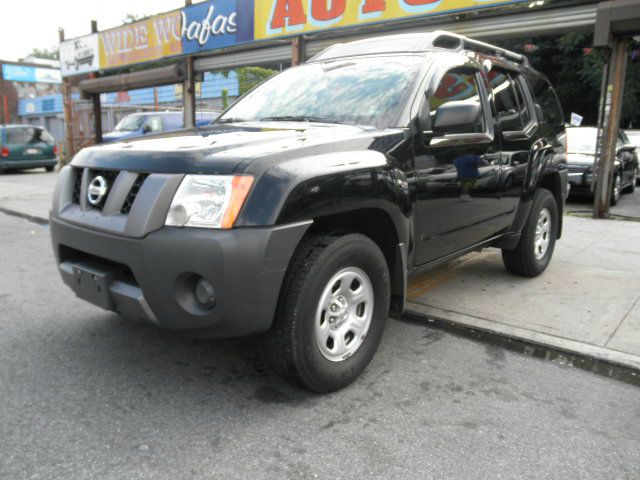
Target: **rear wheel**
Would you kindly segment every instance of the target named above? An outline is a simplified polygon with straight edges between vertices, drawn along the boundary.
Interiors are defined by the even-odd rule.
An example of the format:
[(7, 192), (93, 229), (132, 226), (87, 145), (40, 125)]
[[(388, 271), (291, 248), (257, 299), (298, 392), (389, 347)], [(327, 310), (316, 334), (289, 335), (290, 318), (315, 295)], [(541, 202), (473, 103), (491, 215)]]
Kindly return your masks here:
[(54, 170), (54, 166), (49, 166), (45, 167), (46, 172), (53, 172)]
[(626, 187), (624, 191), (627, 193), (634, 193), (636, 188), (636, 183), (638, 176), (638, 167), (636, 167), (631, 178), (631, 183)]
[(542, 273), (547, 267), (553, 254), (558, 230), (558, 210), (555, 198), (549, 190), (539, 188), (535, 193), (530, 214), (521, 235), (520, 241), (515, 249), (502, 251), (503, 262), (507, 270), (513, 274), (528, 277), (535, 277)]
[(306, 239), (296, 250), (282, 286), (273, 326), (265, 341), (267, 359), (281, 374), (314, 391), (323, 392), (335, 391), (350, 384), (364, 371), (377, 350), (389, 312), (390, 290), (390, 279), (385, 257), (375, 243), (367, 237), (359, 234), (350, 234), (343, 236), (323, 235)]
[(618, 204), (622, 191), (622, 177), (620, 172), (616, 172), (615, 174), (610, 202), (610, 206), (614, 206)]

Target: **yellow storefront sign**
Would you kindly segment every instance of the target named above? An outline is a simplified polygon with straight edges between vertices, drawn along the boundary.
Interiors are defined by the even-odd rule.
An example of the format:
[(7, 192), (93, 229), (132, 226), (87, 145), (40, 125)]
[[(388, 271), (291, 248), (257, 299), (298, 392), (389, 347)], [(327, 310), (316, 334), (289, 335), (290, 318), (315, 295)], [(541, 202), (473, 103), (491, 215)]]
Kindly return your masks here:
[(104, 69), (134, 64), (182, 54), (182, 19), (180, 10), (165, 14), (153, 16), (147, 19), (102, 32), (99, 35), (100, 68)]
[(450, 12), (479, 9), (502, 4), (516, 3), (521, 0), (356, 0), (255, 0), (255, 36), (256, 40), (328, 29), (378, 22), (403, 19), (411, 17), (439, 14)]

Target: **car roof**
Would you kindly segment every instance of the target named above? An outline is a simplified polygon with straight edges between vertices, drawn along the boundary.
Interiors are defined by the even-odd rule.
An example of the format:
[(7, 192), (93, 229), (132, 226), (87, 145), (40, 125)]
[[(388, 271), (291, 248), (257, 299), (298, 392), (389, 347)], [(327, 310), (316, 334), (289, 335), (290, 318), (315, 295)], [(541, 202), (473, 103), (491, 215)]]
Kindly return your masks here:
[(129, 114), (128, 116), (134, 116), (132, 115), (142, 116), (163, 115), (182, 115), (182, 112), (168, 112), (164, 111), (166, 112), (137, 112)]
[(336, 44), (326, 49), (309, 60), (310, 63), (318, 61), (330, 60), (347, 57), (376, 54), (426, 53), (436, 51), (461, 52), (467, 51), (500, 57), (513, 62), (529, 64), (525, 56), (502, 48), (497, 46), (467, 38), (463, 36), (440, 30), (427, 33), (403, 34), (376, 37), (345, 43)]
[(35, 128), (44, 130), (44, 127), (38, 125), (24, 124), (11, 124), (7, 125), (0, 125), (0, 128), (12, 129), (25, 128)]

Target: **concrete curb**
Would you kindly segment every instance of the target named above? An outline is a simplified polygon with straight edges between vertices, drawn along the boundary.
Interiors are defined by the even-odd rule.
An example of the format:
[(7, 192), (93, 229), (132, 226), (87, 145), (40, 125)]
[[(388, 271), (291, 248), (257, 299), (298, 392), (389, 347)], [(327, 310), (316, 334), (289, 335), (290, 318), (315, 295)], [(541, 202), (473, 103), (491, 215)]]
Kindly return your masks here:
[(459, 334), (494, 343), (511, 350), (582, 369), (601, 375), (620, 380), (640, 386), (640, 357), (622, 352), (529, 330), (455, 312), (427, 306), (409, 301), (403, 317), (422, 323), (427, 323)]
[(4, 214), (24, 219), (36, 224), (41, 225), (49, 225), (49, 219), (31, 215), (13, 210), (5, 208), (0, 206), (0, 213), (4, 213)]

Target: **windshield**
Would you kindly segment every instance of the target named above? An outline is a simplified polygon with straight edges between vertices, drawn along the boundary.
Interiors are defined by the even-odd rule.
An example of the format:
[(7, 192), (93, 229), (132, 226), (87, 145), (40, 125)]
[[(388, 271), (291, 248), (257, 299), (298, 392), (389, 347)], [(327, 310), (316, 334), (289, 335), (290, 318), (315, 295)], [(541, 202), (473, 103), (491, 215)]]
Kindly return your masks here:
[(145, 116), (141, 115), (129, 115), (120, 121), (116, 126), (114, 130), (117, 131), (136, 131), (140, 129), (144, 121)]
[(628, 130), (625, 132), (628, 137), (631, 144), (640, 147), (640, 131), (628, 131)]
[(597, 129), (593, 128), (569, 128), (566, 130), (567, 140), (567, 152), (587, 152), (592, 153), (596, 151)]
[(382, 128), (393, 126), (408, 95), (417, 73), (424, 61), (424, 56), (395, 56), (394, 57), (349, 59), (317, 64), (309, 64), (288, 70), (270, 79), (233, 106), (218, 122), (223, 123), (247, 121), (304, 121), (352, 124)]

